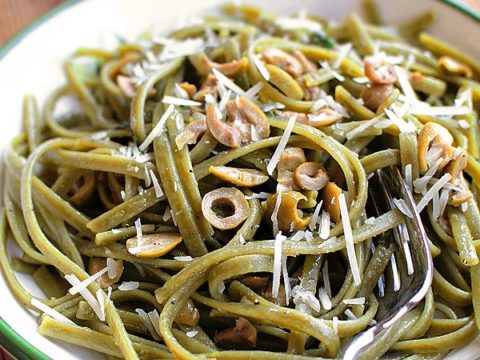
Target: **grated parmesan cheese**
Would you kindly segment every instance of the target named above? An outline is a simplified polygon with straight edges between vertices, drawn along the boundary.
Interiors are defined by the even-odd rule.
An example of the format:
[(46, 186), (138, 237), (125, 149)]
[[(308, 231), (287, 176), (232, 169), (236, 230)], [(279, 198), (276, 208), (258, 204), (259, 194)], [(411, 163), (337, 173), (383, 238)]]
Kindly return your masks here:
[(281, 190), (277, 193), (277, 197), (275, 203), (274, 209), (272, 213), (271, 219), (273, 226), (273, 233), (275, 237), (279, 232), (278, 223), (278, 216), (279, 208), (281, 204), (282, 200), (282, 190)]
[[(320, 92), (320, 99), (318, 100), (319, 104), (322, 99), (326, 104), (328, 106), (333, 110), (335, 111), (341, 115), (346, 118), (350, 118), (350, 116), (346, 108), (336, 101), (335, 101), (331, 95), (327, 95), (322, 89)], [(312, 109), (316, 107), (317, 102), (315, 102), (312, 106), (311, 112), (313, 111)]]
[(218, 105), (218, 110), (221, 112), (225, 110), (227, 102), (230, 100), (232, 94), (232, 90), (229, 89), (228, 91), (225, 91), (222, 95), (220, 103)]
[(332, 326), (335, 333), (338, 334), (339, 322), (339, 320), (337, 316), (334, 316), (332, 319)]
[(369, 83), (370, 80), (366, 77), (354, 77), (356, 78), (351, 79), (355, 82), (359, 84), (365, 84)]
[(158, 135), (162, 132), (167, 119), (173, 114), (174, 110), (174, 105), (170, 105), (162, 116), (152, 130), (145, 139), (139, 147), (140, 152), (141, 151), (145, 151), (148, 147)]
[(139, 287), (139, 282), (135, 281), (124, 281), (118, 286), (118, 290), (123, 291), (135, 290), (136, 289)]
[(219, 46), (219, 42), (215, 33), (212, 29), (208, 28), (205, 28), (204, 33), (206, 40), (205, 47), (208, 48), (214, 48)]
[(319, 300), (315, 297), (312, 291), (306, 290), (303, 287), (301, 283), (300, 285), (296, 285), (292, 290), (291, 295), (292, 293), (293, 302), (297, 305), (302, 304), (302, 303), (306, 305), (316, 312), (320, 312), (321, 306)]
[(158, 179), (154, 173), (150, 168), (149, 173), (150, 177), (153, 184), (156, 196), (158, 198), (162, 197), (164, 194), (160, 186)]
[(195, 107), (203, 105), (201, 104), (203, 103), (182, 98), (169, 96), (164, 96), (162, 100), (162, 103), (167, 104), (180, 106)]
[(189, 99), (189, 95), (187, 91), (181, 87), (178, 83), (175, 83), (174, 91), (176, 96), (179, 98), (187, 100)]
[(161, 337), (160, 326), (160, 317), (158, 312), (155, 308), (153, 311), (151, 311), (147, 314), (149, 319), (152, 324), (154, 328), (156, 333)]
[(138, 241), (141, 241), (143, 236), (142, 229), (141, 219), (139, 218), (134, 222), (136, 229), (136, 235), (138, 239)]
[[(227, 89), (225, 85), (221, 82), (217, 80), (217, 87), (218, 93), (221, 98), (224, 97), (224, 96), (227, 91)], [(219, 73), (221, 73), (220, 71)], [(238, 103), (237, 104), (238, 106)]]
[[(311, 113), (315, 113), (316, 112), (327, 105), (327, 103), (325, 99), (323, 98), (321, 98), (313, 102), (312, 107), (311, 105), (310, 111)], [(323, 95), (326, 96), (326, 94)]]
[(347, 133), (346, 136), (347, 140), (351, 140), (351, 139), (356, 137), (369, 128), (375, 125), (383, 116), (383, 114), (366, 121), (362, 124), (359, 125)]
[(414, 63), (416, 58), (414, 54), (412, 53), (410, 53), (405, 60), (403, 67), (406, 71), (410, 70), (410, 69)]
[(190, 330), (192, 331), (188, 331), (185, 333), (187, 337), (188, 337), (192, 338), (196, 336), (199, 332), (198, 330)]
[(72, 275), (65, 275), (65, 279), (74, 287), (78, 287), (80, 290), (78, 291), (83, 298), (85, 299), (101, 322), (105, 320), (105, 315), (101, 310), (101, 306), (98, 301), (92, 293), (85, 287), (80, 286), (81, 282), (75, 275), (71, 274)]
[(136, 155), (134, 158), (134, 160), (140, 163), (144, 163), (153, 160), (153, 153), (150, 153), (146, 154)]
[(395, 112), (387, 108), (387, 109), (384, 110), (390, 121), (395, 125), (396, 125), (400, 132), (411, 132), (415, 131), (415, 126), (412, 124), (407, 122)]
[(346, 43), (346, 44), (338, 46), (338, 52), (337, 57), (335, 61), (332, 66), (335, 69), (339, 69), (343, 61), (348, 55), (352, 48), (352, 43)]
[(155, 328), (149, 316), (143, 309), (138, 308), (134, 310), (140, 317), (143, 323), (148, 330), (149, 332), (155, 340), (159, 341), (162, 339), (161, 338)]
[(272, 297), (277, 298), (279, 293), (280, 279), (281, 275), (282, 259), (282, 242), (287, 238), (280, 232), (278, 232), (275, 237), (274, 250), (273, 276), (272, 287)]
[(188, 261), (192, 261), (193, 259), (192, 257), (187, 255), (188, 256), (177, 256), (173, 257), (174, 260), (188, 262)]
[(103, 140), (107, 138), (108, 136), (108, 132), (106, 131), (98, 131), (94, 133), (89, 137), (93, 140)]
[(262, 76), (265, 81), (269, 81), (270, 79), (270, 74), (265, 65), (258, 54), (254, 54), (256, 55), (253, 55), (253, 63), (261, 76)]
[(454, 100), (455, 106), (459, 106), (466, 105), (471, 113), (473, 110), (473, 104), (472, 91), (471, 87), (467, 87), (467, 88), (460, 92), (460, 93), (456, 99)]
[(286, 300), (287, 306), (289, 303), (290, 296), (291, 290), (290, 280), (289, 278), (287, 266), (287, 256), (282, 256), (281, 259), (281, 263), (283, 278), (285, 293)]
[(99, 318), (100, 319), (103, 321), (104, 321), (106, 317), (105, 308), (105, 298), (104, 293), (102, 289), (98, 289), (96, 293), (96, 298), (99, 305), (99, 311), (101, 315)]
[(140, 250), (142, 246), (143, 236), (141, 220), (139, 217), (134, 223), (136, 230), (137, 242), (137, 246), (128, 249), (128, 252), (133, 255), (134, 255)]
[(262, 110), (263, 112), (267, 112), (278, 109), (284, 109), (285, 107), (285, 105), (280, 103), (267, 103), (263, 105)]
[(74, 295), (78, 293), (82, 290), (87, 288), (88, 286), (99, 278), (108, 271), (108, 266), (94, 274), (89, 277), (83, 281), (78, 283), (78, 284), (73, 286), (69, 289), (69, 293), (73, 295)]
[(237, 85), (230, 79), (223, 74), (218, 70), (214, 68), (212, 70), (213, 74), (216, 78), (218, 83), (218, 85), (222, 85), (225, 87), (230, 89), (235, 93), (241, 96), (245, 96), (245, 91), (242, 89)]
[(321, 200), (316, 206), (311, 218), (309, 225), (309, 227), (310, 231), (314, 231), (319, 219), (319, 216), (320, 212), (323, 202), (323, 200)]
[(63, 315), (59, 312), (50, 307), (37, 299), (32, 297), (31, 302), (33, 306), (47, 315), (58, 321), (72, 325), (76, 325), (75, 323), (68, 318)]
[(383, 129), (387, 128), (393, 124), (393, 122), (389, 119), (383, 119), (374, 124), (374, 127), (378, 129)]
[(151, 179), (149, 171), (150, 170), (146, 167), (148, 166), (144, 166), (145, 181), (145, 185), (146, 187), (150, 187), (151, 185)]
[(262, 192), (258, 193), (253, 193), (249, 196), (245, 196), (245, 197), (247, 200), (254, 199), (266, 199), (273, 195), (272, 193)]
[(206, 94), (204, 98), (206, 107), (208, 107), (208, 105), (213, 104), (215, 105), (217, 102), (217, 100), (210, 94)]
[[(107, 258), (106, 261), (107, 270), (109, 279), (113, 279), (117, 276), (119, 275), (117, 269), (117, 268), (115, 265), (115, 260), (111, 258)], [(114, 229), (112, 229), (112, 233), (115, 234)]]
[(348, 319), (352, 320), (356, 320), (357, 318), (350, 309), (346, 309), (344, 313), (347, 317)]
[(274, 170), (275, 169), (286, 146), (288, 142), (290, 136), (297, 117), (295, 113), (294, 115), (290, 116), (286, 126), (284, 132), (274, 153), (270, 161), (267, 166), (267, 171), (269, 175), (272, 175)]
[(470, 124), (464, 119), (462, 119), (458, 121), (458, 125), (463, 129), (468, 129), (470, 128)]
[(239, 243), (243, 245), (244, 243), (245, 245), (246, 241), (242, 235), (240, 233), (238, 240), (239, 238)]
[(314, 237), (311, 231), (307, 230), (305, 232), (305, 239), (308, 241), (313, 241), (314, 239)]
[(339, 203), (342, 223), (344, 231), (345, 242), (347, 251), (347, 256), (352, 273), (355, 285), (359, 285), (361, 282), (360, 273), (356, 256), (355, 249), (350, 221), (346, 202), (344, 193), (341, 193), (337, 199)]
[[(377, 40), (374, 44), (374, 54), (373, 56), (369, 56), (369, 61), (373, 62), (375, 65), (379, 66), (383, 63), (388, 63), (392, 65), (398, 65), (404, 62), (405, 59), (403, 55), (398, 55), (396, 56), (388, 55), (384, 52), (386, 51), (380, 51), (380, 47), (382, 44), (386, 44), (386, 42), (378, 41)], [(389, 42), (387, 43), (390, 45), (393, 43)], [(386, 27), (384, 29), (388, 31)]]
[(414, 189), (416, 193), (420, 193), (424, 194), (427, 190), (427, 186), (433, 177), (433, 176), (437, 171), (439, 167), (443, 160), (443, 158), (438, 158), (433, 165), (429, 167), (428, 171), (423, 175), (425, 176), (420, 177), (413, 181)]
[(328, 62), (326, 61), (322, 61), (324, 62), (320, 62), (320, 64), (322, 67), (324, 69), (330, 74), (337, 80), (342, 83), (345, 79), (345, 77), (339, 73), (339, 72), (332, 68)]
[(417, 212), (421, 214), (422, 211), (428, 204), (432, 199), (435, 193), (438, 193), (443, 186), (447, 183), (448, 183), (452, 176), (448, 173), (446, 173), (428, 190), (422, 198), (417, 205)]
[(428, 149), (426, 159), (428, 167), (432, 166), (442, 155), (443, 151), (442, 145), (438, 144), (434, 144), (434, 145), (429, 148), (431, 149)]
[(254, 142), (256, 142), (260, 140), (260, 138), (257, 131), (255, 126), (252, 123), (250, 126), (251, 138), (251, 140)]
[(289, 239), (293, 241), (298, 241), (303, 239), (305, 236), (305, 231), (301, 230), (298, 231)]
[(252, 87), (246, 91), (244, 97), (249, 99), (253, 101), (264, 86), (263, 84), (259, 82)]
[[(433, 217), (435, 220), (441, 217), (443, 214), (446, 208), (448, 201), (450, 193), (449, 190), (444, 188), (441, 192), (440, 196), (438, 198), (438, 202), (437, 204), (433, 203)], [(438, 192), (437, 195), (438, 197)]]
[(365, 297), (360, 297), (358, 298), (344, 299), (341, 301), (345, 304), (350, 305), (364, 305), (365, 303)]
[(323, 211), (322, 214), (320, 222), (319, 231), (319, 237), (322, 239), (326, 240), (330, 235), (330, 215), (327, 211)]
[(162, 218), (164, 222), (167, 222), (172, 218), (170, 210), (170, 206), (168, 205), (166, 205), (163, 216)]
[(332, 309), (332, 305), (330, 297), (327, 293), (324, 287), (320, 287), (318, 292), (320, 303), (321, 301), (322, 305), (327, 311)]
[(410, 82), (406, 70), (398, 66), (394, 66), (394, 70), (397, 76), (398, 80), (398, 81), (403, 92), (406, 97), (411, 103), (415, 103), (418, 100), (415, 92)]

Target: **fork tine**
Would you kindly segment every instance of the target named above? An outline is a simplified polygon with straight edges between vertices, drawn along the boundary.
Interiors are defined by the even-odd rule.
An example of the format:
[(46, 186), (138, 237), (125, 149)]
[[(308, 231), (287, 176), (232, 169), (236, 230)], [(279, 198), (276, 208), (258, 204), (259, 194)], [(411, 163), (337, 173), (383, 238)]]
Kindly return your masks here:
[[(390, 279), (386, 278), (385, 282), (393, 286), (385, 286), (385, 294), (379, 301), (379, 308), (376, 316), (377, 324), (355, 337), (344, 350), (342, 358), (346, 360), (353, 360), (362, 359), (365, 355), (365, 350), (372, 346), (376, 349), (383, 348), (379, 346), (374, 346), (375, 338), (389, 329), (418, 304), (425, 296), (431, 285), (433, 274), (432, 258), (428, 246), (428, 239), (423, 228), (419, 215), (416, 210), (414, 201), (397, 168), (391, 168), (383, 170), (378, 170), (374, 180), (379, 186), (370, 186), (371, 197), (374, 201), (374, 205), (377, 211), (385, 212), (394, 208), (393, 198), (402, 199), (411, 213), (411, 218), (406, 216), (404, 224), (395, 229), (391, 233), (397, 245), (397, 250), (392, 256), (390, 267), (396, 267), (398, 271), (392, 270), (390, 274)], [(399, 291), (394, 291), (393, 285), (398, 282), (395, 287)], [(373, 192), (372, 188), (381, 193)], [(392, 279), (398, 275), (398, 279)], [(382, 354), (375, 354), (376, 357)]]

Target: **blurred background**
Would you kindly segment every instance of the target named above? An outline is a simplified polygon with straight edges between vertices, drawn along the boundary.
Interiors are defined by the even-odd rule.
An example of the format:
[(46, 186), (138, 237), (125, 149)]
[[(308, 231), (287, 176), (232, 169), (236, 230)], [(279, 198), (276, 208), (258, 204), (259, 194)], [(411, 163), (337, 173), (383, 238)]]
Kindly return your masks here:
[[(0, 47), (7, 40), (37, 17), (46, 12), (65, 0), (0, 0)], [(459, 0), (464, 3), (480, 12), (480, 0)], [(88, 0), (92, 2), (96, 0)]]
[(61, 0), (0, 0), (0, 46), (8, 39), (36, 18), (61, 2)]

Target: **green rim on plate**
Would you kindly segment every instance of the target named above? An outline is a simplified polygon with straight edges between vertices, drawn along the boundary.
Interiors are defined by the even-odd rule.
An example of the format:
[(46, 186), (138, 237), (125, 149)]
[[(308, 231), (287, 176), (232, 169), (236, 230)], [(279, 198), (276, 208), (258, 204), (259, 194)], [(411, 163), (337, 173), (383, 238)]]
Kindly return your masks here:
[(12, 356), (19, 360), (49, 360), (50, 358), (41, 351), (31, 344), (26, 340), (18, 334), (0, 317), (0, 342), (1, 346), (5, 348)]
[[(0, 317), (0, 345), (12, 355), (19, 360), (49, 360), (50, 358), (39, 349), (32, 345), (14, 330)], [(47, 21), (64, 10), (80, 2), (82, 0), (67, 0), (59, 5), (37, 19), (18, 33), (8, 41), (0, 49), (0, 60), (11, 50), (24, 39), (27, 35)], [(480, 22), (480, 13), (457, 0), (439, 0), (461, 12), (475, 20)]]
[(471, 8), (467, 5), (463, 3), (458, 0), (439, 0), (453, 7), (467, 15), (477, 21), (480, 21), (480, 12), (478, 12)]
[(49, 11), (39, 17), (32, 22), (15, 35), (8, 40), (0, 49), (0, 60), (11, 50), (24, 39), (27, 35), (47, 21), (62, 11), (73, 6), (82, 0), (65, 0), (64, 2), (56, 6)]

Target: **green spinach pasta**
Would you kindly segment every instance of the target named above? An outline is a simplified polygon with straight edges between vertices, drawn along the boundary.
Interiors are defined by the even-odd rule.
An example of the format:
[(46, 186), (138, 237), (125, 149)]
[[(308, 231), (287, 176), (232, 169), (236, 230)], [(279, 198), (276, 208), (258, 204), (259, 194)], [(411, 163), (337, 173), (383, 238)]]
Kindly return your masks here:
[[(381, 346), (367, 350), (367, 358), (410, 359), (439, 359), (477, 337), (480, 320), (480, 191), (480, 149), (478, 111), (480, 104), (480, 63), (425, 31), (435, 15), (430, 12), (395, 30), (381, 23), (381, 17), (368, 0), (369, 20), (353, 15), (338, 23), (302, 11), (285, 18), (248, 5), (225, 5), (220, 14), (193, 20), (165, 37), (146, 32), (135, 42), (120, 41), (115, 51), (81, 48), (64, 61), (66, 84), (52, 93), (41, 111), (33, 95), (24, 97), (22, 132), (7, 149), (0, 232), (0, 264), (12, 292), (24, 306), (38, 313), (40, 334), (104, 353), (108, 358), (145, 359), (338, 359), (349, 340), (374, 324), (382, 295), (397, 270), (392, 257), (397, 247), (390, 233), (411, 214), (402, 199), (394, 199), (395, 207), (384, 213), (373, 213), (369, 206), (369, 179), (378, 169), (397, 167), (413, 195), (427, 233), (434, 264), (433, 284), (424, 300), (381, 339)], [(47, 298), (37, 298), (17, 280), (16, 272), (31, 274)], [(7, 253), (7, 242), (13, 240), (21, 251), (20, 257)]]

